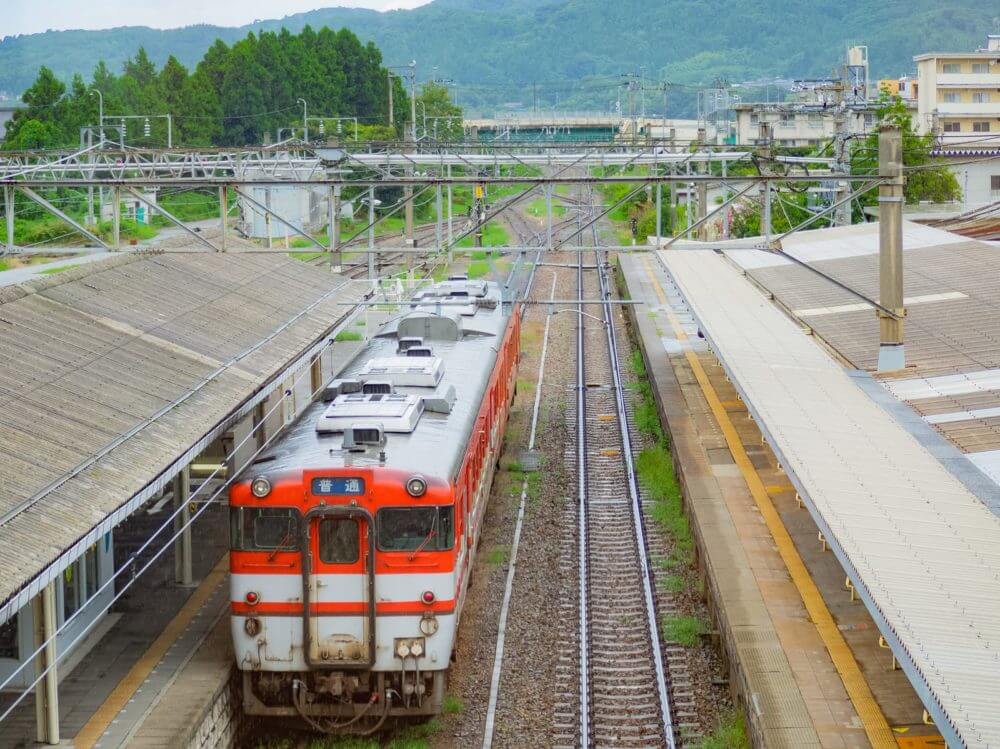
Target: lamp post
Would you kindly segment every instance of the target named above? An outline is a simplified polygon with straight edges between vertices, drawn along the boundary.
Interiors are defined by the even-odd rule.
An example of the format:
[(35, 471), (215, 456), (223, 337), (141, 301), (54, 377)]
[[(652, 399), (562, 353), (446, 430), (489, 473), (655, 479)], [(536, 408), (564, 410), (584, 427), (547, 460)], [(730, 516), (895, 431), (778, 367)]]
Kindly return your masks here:
[(304, 137), (304, 142), (308, 143), (308, 115), (307, 104), (306, 99), (300, 98), (296, 101), (303, 106), (303, 115)]

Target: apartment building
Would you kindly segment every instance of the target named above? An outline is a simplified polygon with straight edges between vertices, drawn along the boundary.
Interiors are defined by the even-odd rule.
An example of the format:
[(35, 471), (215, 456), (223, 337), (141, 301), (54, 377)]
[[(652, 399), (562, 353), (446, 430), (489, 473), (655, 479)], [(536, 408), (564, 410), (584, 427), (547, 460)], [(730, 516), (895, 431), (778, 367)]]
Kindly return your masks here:
[[(814, 147), (828, 144), (835, 136), (837, 109), (819, 104), (789, 102), (773, 103), (740, 103), (734, 107), (736, 119), (736, 145), (753, 145), (759, 137), (760, 123), (770, 123), (773, 141), (776, 145), (790, 147)], [(839, 113), (843, 116), (845, 132), (852, 134), (868, 133), (874, 128), (876, 117), (874, 105), (863, 104), (849, 107), (842, 106)]]
[(986, 46), (973, 52), (943, 53), (929, 53), (916, 56), (918, 85), (917, 92), (917, 117), (915, 125), (920, 133), (938, 133), (943, 148), (958, 146), (965, 148), (977, 146), (994, 147), (1000, 142), (1000, 35), (988, 35)]

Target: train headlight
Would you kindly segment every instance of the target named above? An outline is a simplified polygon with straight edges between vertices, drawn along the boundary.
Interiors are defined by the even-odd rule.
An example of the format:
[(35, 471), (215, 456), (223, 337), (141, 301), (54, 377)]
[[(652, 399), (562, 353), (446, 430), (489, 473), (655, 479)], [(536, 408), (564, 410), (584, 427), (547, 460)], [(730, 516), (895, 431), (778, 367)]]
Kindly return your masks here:
[(272, 487), (268, 479), (262, 477), (258, 477), (253, 480), (251, 484), (251, 491), (254, 496), (261, 499), (266, 497), (270, 492)]
[(397, 656), (404, 659), (410, 655), (410, 649), (408, 645), (404, 642), (400, 642), (397, 647), (396, 652)]
[(414, 641), (410, 648), (410, 652), (412, 656), (419, 658), (423, 653), (423, 648), (422, 644), (418, 641)]
[(416, 498), (423, 496), (427, 489), (427, 483), (421, 476), (413, 476), (406, 481), (406, 491), (412, 496)]

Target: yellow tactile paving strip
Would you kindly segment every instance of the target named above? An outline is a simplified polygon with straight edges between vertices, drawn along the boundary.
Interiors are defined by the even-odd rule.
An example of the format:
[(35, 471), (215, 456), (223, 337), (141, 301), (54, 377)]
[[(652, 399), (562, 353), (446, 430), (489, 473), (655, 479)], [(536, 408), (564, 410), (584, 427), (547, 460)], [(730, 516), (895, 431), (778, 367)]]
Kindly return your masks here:
[[(799, 554), (772, 501), (767, 487), (758, 475), (728, 414), (725, 406), (718, 396), (696, 354), (686, 349), (685, 356), (720, 428), (736, 463), (761, 513), (798, 592), (829, 653), (873, 747), (884, 749), (898, 746), (895, 736), (872, 693), (860, 668)], [(667, 306), (667, 298), (651, 267), (649, 258), (645, 258), (646, 272), (662, 305)], [(685, 341), (687, 336), (675, 314), (667, 307), (670, 324), (678, 340)]]
[(226, 553), (194, 591), (182, 608), (108, 696), (104, 702), (74, 738), (72, 743), (76, 749), (92, 749), (115, 718), (133, 696), (161, 660), (174, 641), (180, 636), (228, 573), (229, 557)]

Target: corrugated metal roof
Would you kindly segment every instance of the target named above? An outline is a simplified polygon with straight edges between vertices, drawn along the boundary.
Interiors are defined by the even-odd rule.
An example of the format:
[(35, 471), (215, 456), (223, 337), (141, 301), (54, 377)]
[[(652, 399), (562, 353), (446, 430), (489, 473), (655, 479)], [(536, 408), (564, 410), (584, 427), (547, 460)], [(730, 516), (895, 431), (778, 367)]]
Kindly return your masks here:
[(1000, 595), (1000, 521), (907, 430), (851, 381), (847, 372), (741, 276), (736, 269), (714, 253), (668, 252), (662, 254), (710, 341), (828, 540), (950, 745), (1000, 746)]
[(24, 286), (0, 288), (0, 434), (0, 604), (0, 622), (13, 607), (12, 596), (76, 543), (91, 542), (95, 529), (105, 530), (122, 519), (117, 512), (153, 482), (164, 483), (163, 472), (348, 314), (350, 308), (339, 303), (359, 299), (367, 287), (281, 255), (140, 254), (89, 264)]

